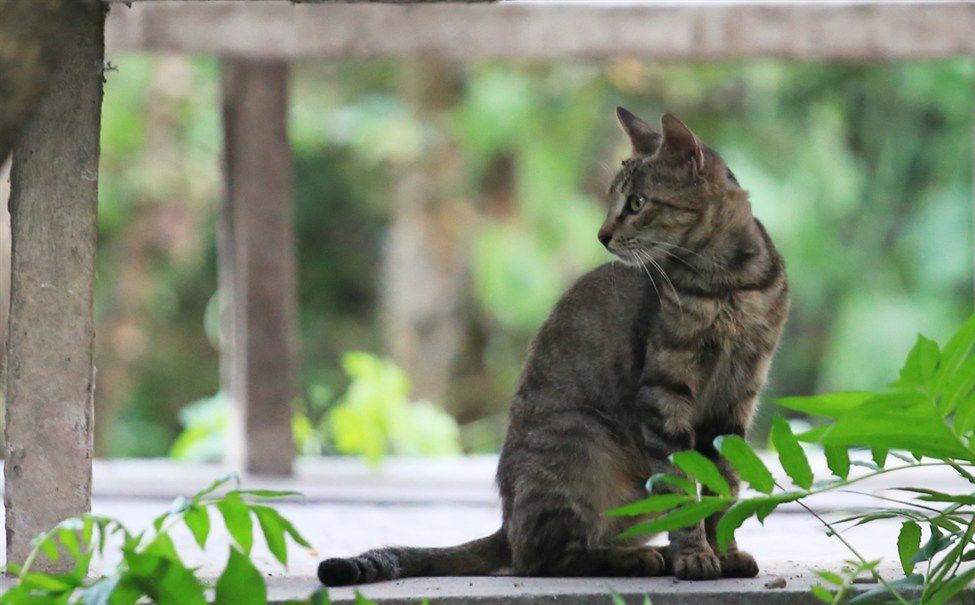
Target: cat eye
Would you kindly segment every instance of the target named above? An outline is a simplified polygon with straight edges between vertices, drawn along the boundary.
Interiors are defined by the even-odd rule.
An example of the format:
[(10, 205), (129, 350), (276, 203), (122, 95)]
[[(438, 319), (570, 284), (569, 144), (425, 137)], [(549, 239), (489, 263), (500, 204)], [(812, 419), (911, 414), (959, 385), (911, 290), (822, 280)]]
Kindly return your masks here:
[(645, 205), (647, 200), (644, 196), (634, 195), (630, 195), (627, 199), (627, 203), (628, 209), (632, 212), (637, 212)]

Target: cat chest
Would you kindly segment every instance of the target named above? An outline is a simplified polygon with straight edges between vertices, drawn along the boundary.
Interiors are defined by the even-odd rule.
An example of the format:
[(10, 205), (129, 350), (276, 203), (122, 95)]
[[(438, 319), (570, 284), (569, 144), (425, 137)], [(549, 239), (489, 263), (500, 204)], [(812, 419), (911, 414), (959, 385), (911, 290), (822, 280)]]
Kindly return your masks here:
[(661, 329), (666, 333), (661, 343), (662, 371), (686, 383), (699, 401), (707, 407), (706, 401), (715, 397), (725, 399), (724, 390), (731, 385), (754, 384), (767, 366), (766, 360), (774, 347), (774, 327), (770, 325), (768, 313), (761, 307), (742, 305), (739, 300), (705, 300), (661, 317)]
[(668, 341), (676, 346), (690, 348), (699, 347), (708, 355), (733, 352), (736, 348), (748, 345), (755, 335), (765, 332), (768, 328), (768, 307), (764, 300), (749, 295), (737, 295), (718, 299), (699, 297), (684, 297), (679, 305), (668, 305), (666, 312), (661, 314), (661, 322), (668, 335)]

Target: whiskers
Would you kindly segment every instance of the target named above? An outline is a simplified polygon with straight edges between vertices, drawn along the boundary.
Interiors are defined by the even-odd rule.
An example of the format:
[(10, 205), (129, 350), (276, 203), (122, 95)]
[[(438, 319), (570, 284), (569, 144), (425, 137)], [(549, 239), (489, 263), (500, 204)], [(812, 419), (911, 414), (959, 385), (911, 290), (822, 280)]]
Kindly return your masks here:
[(638, 248), (629, 248), (628, 251), (631, 255), (631, 257), (645, 272), (650, 280), (660, 302), (662, 305), (662, 298), (660, 292), (650, 271), (645, 262), (646, 258), (642, 250)]
[(646, 265), (648, 261), (660, 274), (669, 286), (673, 293), (674, 299), (683, 318), (683, 309), (680, 296), (672, 281), (661, 264), (654, 259), (646, 248), (633, 247), (630, 251), (644, 269), (651, 281), (661, 303), (662, 303), (662, 297)]

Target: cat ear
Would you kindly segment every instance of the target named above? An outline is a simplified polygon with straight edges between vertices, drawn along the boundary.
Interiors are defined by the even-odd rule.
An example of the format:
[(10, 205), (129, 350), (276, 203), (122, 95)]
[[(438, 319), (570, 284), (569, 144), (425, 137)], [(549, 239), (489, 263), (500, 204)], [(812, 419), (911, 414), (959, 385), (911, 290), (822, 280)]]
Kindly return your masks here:
[(662, 138), (660, 134), (656, 133), (651, 126), (623, 107), (617, 107), (616, 111), (619, 122), (631, 141), (634, 155), (645, 154), (653, 154), (658, 148)]
[(671, 114), (667, 113), (661, 117), (661, 124), (663, 132), (663, 143), (661, 148), (673, 157), (681, 161), (691, 163), (697, 172), (701, 172), (704, 167), (704, 158), (703, 147), (699, 139), (683, 122)]

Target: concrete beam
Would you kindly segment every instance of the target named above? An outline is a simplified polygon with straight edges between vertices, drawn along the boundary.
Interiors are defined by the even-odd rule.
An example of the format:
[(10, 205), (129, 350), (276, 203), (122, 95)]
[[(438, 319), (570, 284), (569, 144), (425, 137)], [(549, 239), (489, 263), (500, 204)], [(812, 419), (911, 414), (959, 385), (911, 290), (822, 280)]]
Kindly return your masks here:
[(247, 473), (290, 476), (295, 453), (291, 427), (297, 352), (297, 303), (295, 245), (292, 220), (293, 166), (286, 128), (288, 105), (288, 65), (283, 62), (228, 60), (223, 62), (226, 197), (222, 211), (221, 278), (229, 314), (230, 337), (223, 348), (226, 389), (235, 400), (235, 430), (232, 439), (232, 459)]
[(8, 346), (6, 364), (6, 464), (4, 496), (8, 561), (22, 562), (31, 549), (30, 540), (64, 519), (84, 513), (90, 508), (94, 373), (92, 351), (94, 334), (92, 299), (96, 234), (98, 165), (104, 53), (103, 38), (104, 10), (97, 5), (64, 28), (63, 54), (50, 78), (50, 85), (14, 148), (9, 206), (11, 215), (12, 267)]
[[(642, 605), (648, 595), (654, 605), (813, 605), (821, 603), (810, 591), (810, 586), (819, 580), (801, 566), (784, 565), (764, 572), (755, 579), (727, 579), (697, 582), (678, 582), (672, 577), (646, 578), (534, 578), (512, 577), (452, 577), (418, 578), (329, 590), (330, 600), (337, 605), (353, 605), (356, 591), (384, 605), (414, 605), (426, 598), (440, 605), (600, 605), (612, 605), (612, 592), (618, 593), (628, 605)], [(269, 582), (269, 604), (284, 604), (289, 599), (306, 597), (315, 586), (314, 580), (294, 578), (272, 578)], [(874, 585), (857, 585), (851, 590), (850, 597)], [(785, 586), (773, 589), (765, 585), (779, 586), (778, 577), (785, 581)]]
[(107, 30), (109, 49), (174, 51), (280, 59), (337, 56), (365, 58), (388, 56), (432, 56), (444, 59), (477, 59), (493, 57), (543, 59), (596, 59), (619, 56), (635, 56), (674, 61), (772, 57), (807, 60), (876, 61), (949, 57), (970, 54), (975, 50), (975, 5), (964, 3), (905, 4), (813, 2), (797, 4), (754, 2), (708, 2), (574, 3), (563, 1), (536, 3), (506, 2), (490, 5), (439, 4), (391, 5), (293, 5), (289, 2), (240, 2), (211, 0), (206, 2), (146, 2), (112, 11)]

